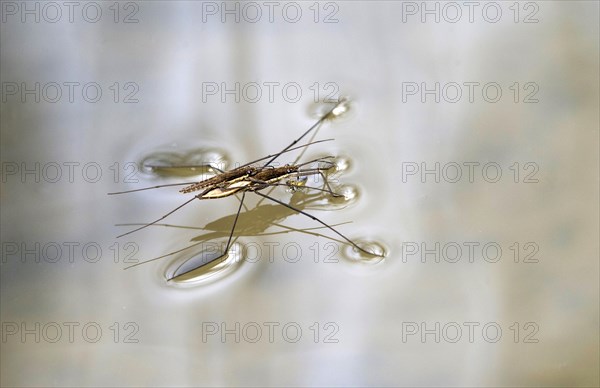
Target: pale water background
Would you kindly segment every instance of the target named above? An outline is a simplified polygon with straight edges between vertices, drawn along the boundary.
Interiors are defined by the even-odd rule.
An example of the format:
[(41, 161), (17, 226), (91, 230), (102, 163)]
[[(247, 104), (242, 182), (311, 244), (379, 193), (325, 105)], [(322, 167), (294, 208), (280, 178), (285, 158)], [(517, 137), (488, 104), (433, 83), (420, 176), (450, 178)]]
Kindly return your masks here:
[[(82, 2), (70, 24), (66, 7), (58, 23), (22, 21), (4, 1), (1, 34), (2, 125), (1, 292), (2, 341), (0, 379), (2, 386), (331, 385), (474, 385), (478, 386), (537, 385), (592, 386), (599, 385), (598, 286), (598, 67), (599, 27), (597, 2), (521, 2), (516, 24), (513, 2), (498, 2), (502, 15), (496, 24), (482, 18), (480, 2), (471, 24), (466, 13), (457, 23), (428, 16), (425, 23), (408, 11), (422, 3), (356, 1), (321, 4), (316, 24), (313, 3), (301, 1), (302, 17), (298, 23), (286, 22), (277, 7), (273, 24), (265, 12), (256, 24), (208, 15), (203, 23), (203, 2), (156, 2), (120, 3), (117, 21), (112, 2), (97, 3), (104, 13), (97, 24), (81, 19)], [(230, 167), (279, 150), (315, 122), (313, 84), (317, 83), (321, 100), (333, 90), (352, 97), (354, 107), (347, 116), (323, 126), (317, 137), (336, 139), (309, 149), (302, 160), (329, 154), (345, 156), (351, 165), (339, 181), (357, 188), (358, 198), (344, 210), (312, 212), (330, 224), (353, 221), (338, 228), (349, 237), (379, 242), (389, 253), (378, 266), (344, 260), (345, 246), (299, 232), (260, 237), (241, 236), (238, 242), (261, 247), (261, 257), (213, 283), (182, 287), (169, 286), (163, 277), (170, 259), (124, 271), (126, 254), (142, 261), (182, 247), (202, 231), (155, 227), (116, 240), (115, 236), (128, 230), (113, 224), (151, 221), (184, 201), (176, 188), (109, 197), (105, 193), (167, 182), (138, 172), (132, 177), (140, 183), (129, 183), (125, 176), (145, 156), (158, 151), (181, 153), (201, 147), (226, 153)], [(57, 103), (11, 95), (8, 88), (24, 82), (31, 88), (34, 83), (97, 82), (104, 93), (97, 103), (86, 102), (77, 88), (72, 104), (65, 93)], [(166, 220), (170, 224), (200, 227), (237, 211), (238, 201), (233, 198), (193, 204)], [(255, 103), (217, 94), (203, 97), (203, 85), (263, 84), (263, 96)], [(449, 93), (436, 102), (433, 95), (404, 95), (408, 85), (436, 84), (462, 84), (463, 96), (453, 104)], [(464, 82), (498, 83), (503, 95), (497, 103), (486, 102), (479, 87), (470, 103)], [(448, 175), (407, 175), (405, 169), (423, 163), (431, 170), (437, 161)], [(295, 103), (283, 99), (280, 86), (294, 82), (301, 86), (302, 97)], [(320, 226), (305, 217), (297, 215), (276, 222), (300, 229)], [(497, 162), (503, 175), (495, 184), (482, 176), (481, 165)], [(502, 248), (502, 257), (493, 264), (484, 259), (481, 247), (491, 242)], [(437, 243), (449, 249), (422, 257), (406, 253), (423, 242), (429, 250)], [(82, 176), (85, 163), (97, 163), (102, 173), (94, 184), (94, 170)], [(463, 254), (455, 264), (444, 259), (457, 244)], [(207, 334), (223, 324), (240, 335)], [(278, 82), (273, 103), (268, 100), (266, 82)], [(286, 325), (292, 338), (297, 327), (303, 332), (296, 343), (281, 332)], [(462, 167), (463, 178), (452, 184), (455, 162)], [(465, 162), (479, 162), (471, 183)], [(280, 187), (273, 195), (288, 202), (291, 196)], [(39, 164), (40, 177), (21, 171)], [(122, 102), (137, 85), (134, 104)], [(51, 262), (55, 246), (63, 247), (57, 263)], [(38, 242), (40, 250), (25, 256), (22, 243), (30, 250)], [(138, 23), (121, 23), (133, 10)], [(471, 261), (466, 244), (479, 244)], [(333, 249), (338, 263), (322, 262)], [(94, 246), (103, 252), (93, 264), (84, 259), (95, 257)], [(521, 262), (537, 246), (533, 263)], [(262, 337), (254, 342), (255, 326), (262, 327)], [(321, 22), (333, 10), (336, 23)], [(523, 101), (534, 88), (536, 103)], [(70, 163), (76, 163), (72, 183), (68, 178)], [(514, 246), (518, 241), (520, 258), (514, 263)], [(56, 162), (63, 177), (53, 181)], [(119, 81), (117, 103), (111, 85)], [(269, 222), (256, 218), (257, 231)], [(514, 82), (521, 91), (515, 103)], [(270, 342), (268, 325), (276, 325)], [(75, 327), (72, 341), (67, 325)]]

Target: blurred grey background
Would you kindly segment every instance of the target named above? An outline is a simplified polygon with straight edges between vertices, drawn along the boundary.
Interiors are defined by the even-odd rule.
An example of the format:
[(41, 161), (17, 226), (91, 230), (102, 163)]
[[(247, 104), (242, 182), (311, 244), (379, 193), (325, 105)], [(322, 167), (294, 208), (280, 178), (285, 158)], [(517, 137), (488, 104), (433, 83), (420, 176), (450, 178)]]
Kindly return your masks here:
[[(317, 2), (2, 2), (0, 32), (2, 99), (1, 108), (1, 336), (1, 386), (333, 385), (456, 386), (599, 386), (598, 255), (599, 6), (597, 2), (381, 2), (351, 1)], [(186, 246), (203, 231), (159, 226), (117, 239), (127, 228), (115, 224), (153, 221), (185, 200), (174, 188), (111, 197), (107, 193), (182, 180), (145, 173), (137, 165), (146, 156), (169, 151), (171, 160), (189, 161), (184, 155), (195, 150), (225, 156), (228, 168), (280, 150), (312, 124), (326, 97), (351, 96), (353, 104), (348, 116), (322, 126), (318, 139), (336, 138), (307, 150), (303, 160), (328, 154), (343, 156), (351, 166), (338, 179), (357, 193), (356, 201), (342, 210), (310, 212), (334, 225), (351, 238), (377, 243), (389, 252), (384, 262), (369, 264), (347, 253), (347, 247), (326, 238), (300, 232), (261, 236), (240, 235), (238, 243), (260, 249), (256, 262), (244, 263), (209, 284), (172, 285), (163, 278), (171, 258), (123, 271), (131, 260), (146, 260)], [(200, 227), (236, 212), (239, 202), (229, 199), (192, 204), (166, 220), (171, 225)], [(300, 230), (320, 226), (299, 214), (275, 221)], [(262, 234), (283, 229), (267, 228), (272, 221), (250, 217)], [(290, 194), (278, 188), (272, 195), (289, 202)], [(280, 162), (291, 162), (297, 154), (286, 155)]]

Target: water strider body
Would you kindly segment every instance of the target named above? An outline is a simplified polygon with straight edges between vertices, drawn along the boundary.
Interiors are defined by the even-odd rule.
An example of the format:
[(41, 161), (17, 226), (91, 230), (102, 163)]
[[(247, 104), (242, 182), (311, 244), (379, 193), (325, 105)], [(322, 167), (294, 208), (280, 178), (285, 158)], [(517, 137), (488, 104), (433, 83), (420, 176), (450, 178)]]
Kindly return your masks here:
[(299, 166), (287, 165), (282, 167), (264, 168), (248, 166), (243, 167), (239, 167), (233, 170), (227, 171), (213, 177), (197, 183), (194, 183), (180, 190), (181, 193), (189, 193), (206, 189), (200, 196), (200, 199), (223, 198), (242, 191), (255, 191), (266, 187), (283, 179), (299, 172)]
[[(215, 199), (222, 198), (241, 193), (240, 203), (229, 234), (229, 238), (223, 253), (219, 258), (227, 255), (242, 207), (244, 203), (246, 193), (250, 192), (283, 206), (293, 211), (304, 215), (316, 221), (342, 238), (357, 250), (369, 255), (383, 257), (383, 253), (375, 253), (364, 249), (331, 226), (311, 214), (261, 192), (266, 188), (278, 186), (284, 186), (294, 189), (301, 187), (326, 193), (334, 196), (342, 196), (332, 191), (323, 173), (335, 165), (330, 160), (331, 156), (317, 159), (300, 164), (290, 164), (278, 167), (271, 164), (284, 153), (309, 146), (326, 140), (317, 141), (294, 147), (299, 142), (310, 133), (320, 126), (326, 119), (333, 118), (342, 114), (348, 109), (347, 100), (340, 100), (336, 105), (298, 138), (279, 152), (262, 158), (228, 171), (218, 171), (217, 175), (195, 183), (180, 183), (163, 185), (108, 194), (120, 194), (171, 186), (186, 185), (180, 192), (186, 194), (199, 192), (178, 207), (156, 220), (123, 234), (117, 237), (124, 236), (156, 224), (183, 207), (195, 200)], [(324, 180), (324, 188), (306, 186), (302, 178), (319, 174)], [(304, 166), (319, 162), (323, 164), (319, 167), (304, 168)], [(256, 162), (268, 159), (267, 163), (257, 166)]]

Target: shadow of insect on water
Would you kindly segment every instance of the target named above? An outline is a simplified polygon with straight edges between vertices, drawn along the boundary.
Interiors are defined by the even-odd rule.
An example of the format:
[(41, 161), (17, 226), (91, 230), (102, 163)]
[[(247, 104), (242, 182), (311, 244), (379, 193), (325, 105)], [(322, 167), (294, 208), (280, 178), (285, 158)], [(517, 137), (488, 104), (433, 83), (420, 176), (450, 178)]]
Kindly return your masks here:
[[(165, 227), (191, 231), (196, 230), (205, 232), (190, 239), (191, 244), (170, 253), (128, 266), (126, 269), (186, 252), (183, 256), (172, 263), (168, 280), (183, 281), (204, 276), (209, 273), (213, 273), (217, 267), (221, 265), (227, 260), (245, 260), (246, 255), (242, 254), (225, 256), (221, 254), (225, 244), (222, 239), (228, 237), (232, 225), (237, 213), (233, 213), (201, 226), (187, 226), (159, 223), (152, 225), (156, 227)], [(292, 233), (300, 233), (316, 237), (323, 238), (345, 245), (345, 241), (316, 232), (327, 228), (323, 226), (300, 229), (288, 226), (280, 223), (297, 212), (279, 204), (262, 204), (251, 209), (247, 209), (239, 214), (236, 227), (236, 235), (232, 245), (241, 237), (261, 237), (281, 235)], [(339, 209), (347, 205), (322, 193), (311, 194), (300, 191), (295, 191), (288, 202), (296, 208), (303, 210), (330, 210)], [(126, 223), (117, 226), (142, 226), (146, 224)], [(330, 225), (335, 227), (352, 223), (349, 221)], [(266, 232), (270, 227), (279, 227), (279, 231)]]

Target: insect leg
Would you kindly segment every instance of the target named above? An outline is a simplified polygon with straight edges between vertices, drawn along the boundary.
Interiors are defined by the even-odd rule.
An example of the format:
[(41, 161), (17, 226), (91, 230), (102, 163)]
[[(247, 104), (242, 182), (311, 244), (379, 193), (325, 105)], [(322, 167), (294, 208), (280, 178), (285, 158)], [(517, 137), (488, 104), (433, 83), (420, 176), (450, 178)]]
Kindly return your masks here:
[[(323, 180), (326, 190), (321, 190), (329, 193), (335, 197), (342, 197), (343, 195), (334, 192), (329, 183), (326, 176), (324, 175), (323, 171), (329, 168), (322, 169), (324, 168), (316, 168), (310, 169), (300, 170), (292, 174), (300, 177), (305, 176), (309, 176), (319, 174)], [(317, 188), (311, 187), (309, 187), (315, 189)], [(304, 186), (307, 187), (309, 186)]]
[(230, 234), (228, 240), (227, 245), (224, 251), (223, 255), (227, 254), (231, 243), (232, 237), (234, 233), (236, 226), (242, 207), (245, 197), (245, 191), (242, 191), (242, 196), (240, 200), (240, 204), (238, 208)]
[(333, 114), (336, 109), (342, 104), (346, 102), (346, 100), (340, 100), (329, 112), (324, 115), (298, 138), (296, 139), (290, 144), (278, 153), (273, 156), (268, 162), (263, 165), (263, 167), (269, 165), (274, 161), (282, 154), (291, 148), (302, 139), (321, 124), (329, 117)]
[[(245, 191), (243, 191), (242, 196), (240, 200), (240, 204), (237, 211), (231, 231), (229, 235), (228, 241), (223, 253), (219, 256), (214, 259), (210, 260), (210, 261), (190, 270), (183, 273), (179, 273), (168, 280), (168, 281), (172, 280), (177, 277), (182, 276), (190, 272), (198, 269), (214, 261), (224, 257), (228, 254), (232, 239), (236, 226), (242, 207), (245, 197)], [(187, 249), (198, 244), (198, 243), (182, 249), (183, 250)], [(168, 254), (161, 257), (170, 256), (172, 254)]]
[(159, 188), (176, 186), (189, 185), (196, 183), (200, 183), (198, 182), (185, 182), (183, 183), (177, 183), (160, 185), (142, 188), (125, 191), (117, 192), (111, 192), (106, 194), (109, 195), (113, 195), (129, 193), (147, 190), (150, 190)]
[(367, 254), (375, 256), (384, 257), (384, 255), (374, 253), (366, 250), (357, 245), (357, 244), (345, 236), (334, 228), (312, 215), (294, 207), (268, 195), (255, 191), (256, 194), (268, 199), (306, 216), (318, 222), (332, 231), (345, 240), (357, 249)]
[(191, 202), (196, 199), (201, 199), (204, 194), (211, 190), (212, 190), (212, 188), (207, 190), (201, 194), (196, 195), (163, 216), (145, 225), (125, 233), (118, 236), (116, 237), (119, 238), (125, 236), (155, 224), (164, 219), (178, 210), (189, 204)]

